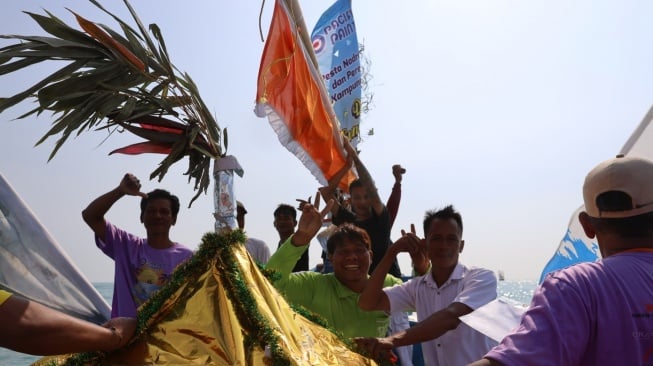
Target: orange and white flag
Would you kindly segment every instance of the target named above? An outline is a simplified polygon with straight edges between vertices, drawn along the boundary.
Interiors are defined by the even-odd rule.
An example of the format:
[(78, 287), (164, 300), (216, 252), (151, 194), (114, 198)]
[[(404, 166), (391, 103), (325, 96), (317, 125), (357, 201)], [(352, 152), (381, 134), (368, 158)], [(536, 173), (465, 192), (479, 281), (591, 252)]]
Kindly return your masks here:
[[(313, 50), (301, 38), (309, 39), (300, 14), (298, 18), (302, 24), (297, 24), (289, 5), (285, 0), (276, 0), (273, 15), (259, 70), (255, 112), (260, 117), (267, 117), (270, 124), (277, 134), (281, 143), (303, 163), (321, 184), (325, 185), (346, 163), (346, 153), (343, 146), (338, 122), (320, 74), (314, 62)], [(340, 183), (340, 187), (346, 189), (355, 177), (351, 171)], [(295, 14), (299, 12), (299, 7), (293, 7)]]

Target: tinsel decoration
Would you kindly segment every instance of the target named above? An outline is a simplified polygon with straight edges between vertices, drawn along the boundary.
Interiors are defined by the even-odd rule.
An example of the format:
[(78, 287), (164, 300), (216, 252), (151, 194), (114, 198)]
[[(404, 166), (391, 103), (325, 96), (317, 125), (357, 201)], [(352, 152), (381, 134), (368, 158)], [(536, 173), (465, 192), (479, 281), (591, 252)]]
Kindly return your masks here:
[[(295, 365), (294, 358), (283, 345), (279, 337), (280, 332), (260, 310), (259, 298), (254, 294), (258, 289), (256, 283), (249, 283), (253, 272), (260, 272), (256, 263), (249, 257), (243, 244), (246, 238), (241, 229), (223, 234), (206, 233), (198, 250), (195, 255), (176, 269), (168, 283), (139, 308), (137, 330), (134, 339), (123, 349), (109, 353), (103, 352), (80, 353), (73, 356), (42, 359), (37, 365), (67, 366), (78, 365), (99, 365), (112, 364), (115, 360), (115, 354), (132, 350), (145, 340), (149, 342), (150, 333), (161, 326), (160, 322), (171, 314), (181, 317), (185, 314), (174, 314), (185, 307), (186, 303), (178, 303), (171, 305), (171, 298), (177, 302), (186, 301), (194, 294), (193, 286), (200, 286), (202, 276), (208, 273), (218, 279), (219, 289), (229, 300), (244, 335), (242, 347), (247, 353), (246, 357), (252, 357), (255, 349), (261, 350), (267, 347), (269, 351), (269, 358), (265, 365), (283, 366)], [(332, 334), (333, 331), (322, 328), (325, 323), (319, 316), (301, 307), (297, 312), (297, 317), (301, 316), (311, 321), (317, 320), (320, 324), (316, 323), (312, 325)], [(345, 347), (339, 349), (357, 352), (353, 343), (333, 334), (333, 344), (339, 342)], [(375, 363), (368, 359), (359, 365), (391, 365), (387, 361), (378, 359)], [(263, 270), (269, 275), (278, 276), (276, 271)], [(282, 295), (275, 292), (270, 295), (276, 299)], [(173, 332), (169, 332), (167, 337), (173, 337)], [(262, 364), (250, 360), (251, 364)], [(264, 287), (272, 287), (269, 283)]]

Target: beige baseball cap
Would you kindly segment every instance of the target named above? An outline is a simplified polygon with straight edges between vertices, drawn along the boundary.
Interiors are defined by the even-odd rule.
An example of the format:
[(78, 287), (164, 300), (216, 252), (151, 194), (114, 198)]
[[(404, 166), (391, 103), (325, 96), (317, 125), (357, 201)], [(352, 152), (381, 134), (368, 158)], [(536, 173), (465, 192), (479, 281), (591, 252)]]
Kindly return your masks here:
[[(583, 191), (585, 210), (589, 216), (599, 218), (625, 218), (639, 215), (653, 211), (653, 161), (639, 157), (634, 157), (619, 155), (617, 157), (603, 162), (598, 165), (587, 174), (583, 187)], [(627, 194), (631, 200), (631, 209), (612, 211), (601, 210), (597, 204), (597, 198), (602, 194), (611, 191), (618, 191)]]

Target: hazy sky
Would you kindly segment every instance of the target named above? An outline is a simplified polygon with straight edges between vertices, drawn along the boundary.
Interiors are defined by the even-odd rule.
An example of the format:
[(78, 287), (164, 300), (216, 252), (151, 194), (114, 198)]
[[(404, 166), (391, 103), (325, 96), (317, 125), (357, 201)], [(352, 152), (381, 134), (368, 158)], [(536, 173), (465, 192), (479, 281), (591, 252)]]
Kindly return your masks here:
[[(652, 25), (653, 1), (420, 1), (354, 0), (353, 9), (359, 36), (372, 63), (374, 109), (364, 117), (361, 131), (375, 130), (360, 146), (362, 158), (375, 179), (382, 199), (388, 197), (393, 181), (391, 166), (398, 162), (406, 168), (401, 205), (393, 233), (394, 239), (414, 222), (420, 231), (424, 211), (452, 203), (463, 215), (466, 246), (461, 259), (464, 263), (504, 271), (507, 279), (537, 279), (565, 233), (571, 213), (582, 203), (581, 186), (586, 172), (599, 162), (616, 154), (653, 102)], [(267, 121), (254, 115), (257, 73), (263, 45), (259, 35), (260, 2), (242, 1), (131, 1), (145, 24), (157, 23), (162, 30), (174, 65), (192, 76), (220, 125), (229, 129), (229, 153), (236, 156), (245, 170), (245, 177), (236, 179), (236, 195), (248, 208), (246, 232), (276, 248), (278, 237), (272, 225), (272, 212), (279, 203), (291, 203), (314, 194), (319, 185), (298, 160), (281, 145)], [(82, 221), (80, 212), (95, 197), (115, 187), (127, 171), (140, 177), (145, 191), (161, 187), (180, 195), (183, 207), (171, 238), (196, 249), (202, 235), (213, 228), (212, 192), (199, 198), (189, 210), (185, 208), (195, 192), (182, 175), (187, 161), (180, 162), (161, 183), (147, 179), (163, 156), (107, 156), (114, 149), (142, 140), (127, 133), (106, 138), (103, 132), (88, 132), (67, 142), (51, 162), (46, 162), (56, 138), (34, 148), (39, 138), (49, 129), (50, 116), (13, 121), (30, 107), (26, 103), (0, 114), (0, 170), (90, 281), (113, 281), (113, 263), (94, 246), (92, 233)], [(119, 29), (114, 21), (83, 1), (22, 0), (3, 3), (0, 15), (0, 34), (45, 34), (21, 9), (43, 14), (42, 6), (72, 26), (74, 20), (66, 6), (91, 20)], [(143, 235), (136, 197), (124, 197), (107, 215), (109, 220), (130, 231)], [(7, 97), (32, 85), (52, 68), (37, 67), (32, 70), (0, 78), (0, 96)], [(332, 1), (303, 1), (303, 11), (309, 30)], [(266, 37), (274, 1), (265, 2), (261, 26)], [(126, 20), (130, 17), (121, 1), (106, 1), (106, 6)], [(317, 241), (311, 245), (311, 265), (320, 261)], [(401, 258), (403, 272), (409, 272), (408, 257)], [(1, 47), (14, 41), (0, 40)]]

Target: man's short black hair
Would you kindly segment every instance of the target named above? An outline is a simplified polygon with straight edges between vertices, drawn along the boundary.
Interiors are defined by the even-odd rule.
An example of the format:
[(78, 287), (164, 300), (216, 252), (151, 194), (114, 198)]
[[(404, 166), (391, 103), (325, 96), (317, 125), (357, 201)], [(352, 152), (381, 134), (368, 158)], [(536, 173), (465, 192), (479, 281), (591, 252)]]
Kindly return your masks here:
[(460, 213), (456, 211), (452, 205), (449, 205), (439, 210), (431, 210), (426, 212), (423, 223), (424, 236), (428, 235), (428, 230), (432, 221), (436, 219), (445, 220), (452, 219), (456, 222), (459, 227), (461, 236), (462, 236), (463, 228), (462, 218)]
[(359, 178), (352, 181), (349, 186), (349, 192), (351, 195), (351, 191), (355, 188), (360, 188), (364, 187), (363, 181)]
[(327, 251), (329, 255), (333, 255), (335, 250), (338, 245), (342, 245), (346, 239), (354, 241), (358, 241), (362, 243), (366, 246), (368, 250), (371, 250), (371, 240), (367, 232), (363, 229), (358, 227), (353, 224), (349, 223), (344, 223), (346, 224), (339, 225), (332, 233), (327, 240)]
[(286, 214), (290, 216), (296, 221), (297, 213), (296, 208), (288, 204), (279, 204), (277, 208), (275, 210), (273, 214), (275, 218), (280, 215), (282, 214)]
[(147, 194), (147, 198), (142, 198), (140, 203), (141, 213), (141, 219), (143, 216), (148, 203), (152, 200), (157, 199), (165, 199), (169, 200), (172, 212), (172, 217), (176, 220), (178, 213), (180, 209), (180, 204), (179, 200), (177, 196), (171, 194), (169, 191), (161, 189), (155, 189)]

